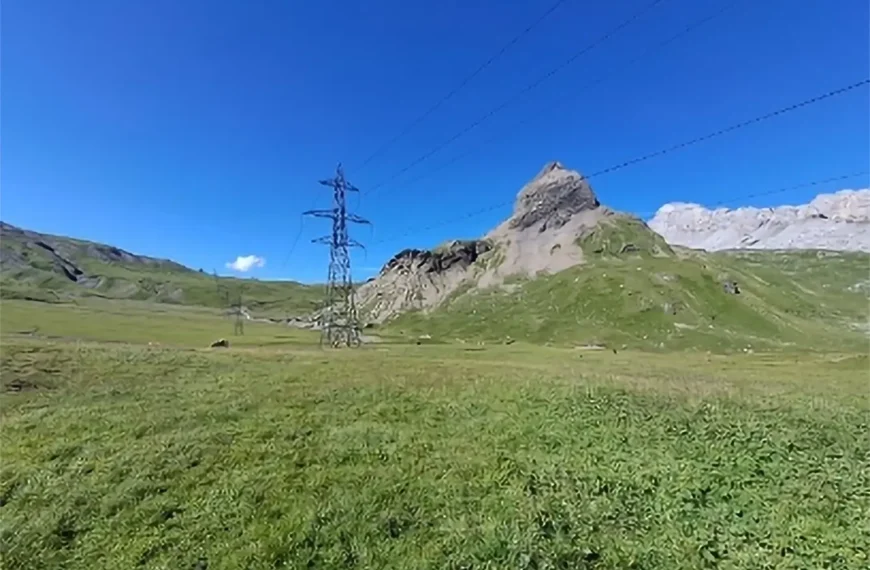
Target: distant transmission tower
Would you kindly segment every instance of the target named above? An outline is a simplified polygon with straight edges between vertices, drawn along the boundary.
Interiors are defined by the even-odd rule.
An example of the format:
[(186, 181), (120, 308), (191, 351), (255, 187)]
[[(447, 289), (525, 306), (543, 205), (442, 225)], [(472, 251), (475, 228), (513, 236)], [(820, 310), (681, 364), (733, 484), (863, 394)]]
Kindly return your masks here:
[(244, 323), (242, 318), (243, 296), (245, 286), (244, 282), (239, 284), (235, 301), (231, 301), (231, 294), (228, 288), (223, 285), (215, 270), (213, 270), (213, 276), (219, 298), (223, 301), (223, 305), (225, 312), (228, 316), (235, 313), (234, 331), (234, 335), (244, 335)]
[(234, 326), (234, 335), (244, 335), (243, 305), (243, 295), (245, 287), (245, 283), (239, 283), (237, 302), (235, 305), (236, 320)]
[(230, 295), (228, 290), (224, 287), (219, 278), (215, 270), (213, 270), (213, 278), (215, 282), (218, 295), (219, 299), (223, 302), (222, 304), (224, 309), (229, 309), (230, 305)]
[(333, 179), (321, 180), (320, 184), (331, 187), (333, 191), (333, 207), (329, 209), (305, 211), (304, 215), (332, 219), (332, 234), (311, 241), (326, 244), (330, 246), (330, 258), (325, 302), (321, 314), (321, 346), (325, 342), (334, 347), (352, 347), (360, 345), (360, 327), (355, 304), (349, 251), (349, 247), (363, 247), (361, 243), (348, 237), (347, 222), (370, 224), (368, 220), (347, 212), (346, 203), (347, 192), (360, 192), (357, 188), (346, 181), (340, 162), (336, 169), (336, 175)]

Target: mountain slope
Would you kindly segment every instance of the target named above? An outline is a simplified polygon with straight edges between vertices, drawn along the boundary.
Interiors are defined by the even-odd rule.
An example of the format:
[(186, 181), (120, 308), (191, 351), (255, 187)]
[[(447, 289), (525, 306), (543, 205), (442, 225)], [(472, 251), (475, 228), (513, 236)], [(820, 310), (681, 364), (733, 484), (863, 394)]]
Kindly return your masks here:
[[(557, 162), (550, 162), (519, 192), (512, 216), (479, 240), (452, 241), (432, 251), (404, 250), (391, 259), (374, 279), (359, 288), (357, 303), (372, 322), (383, 322), (410, 310), (430, 311), (436, 308), (457, 291), (471, 288), (503, 286), (512, 279), (527, 278), (558, 272), (584, 262), (584, 248), (578, 239), (593, 234), (600, 228), (635, 224), (651, 235), (642, 220), (614, 212), (600, 205), (592, 189), (582, 176)], [(660, 241), (655, 252), (662, 255), (671, 253), (667, 245)]]
[(380, 323), (384, 334), (423, 336), (442, 341), (489, 341), (524, 340), (539, 343), (731, 350), (778, 349), (798, 346), (811, 348), (862, 347), (866, 346), (867, 270), (870, 256), (862, 253), (803, 252), (707, 253), (670, 245), (640, 219), (602, 207), (582, 176), (553, 162), (520, 191), (512, 216), (478, 241), (451, 242), (433, 251), (405, 250), (389, 261), (374, 280), (360, 288), (359, 303), (371, 323)]
[(134, 254), (115, 247), (77, 239), (33, 232), (0, 221), (0, 296), (7, 298), (21, 298), (45, 301), (58, 301), (83, 296), (142, 300), (223, 308), (236, 301), (241, 293), (243, 305), (259, 314), (276, 315), (309, 313), (317, 308), (321, 297), (320, 288), (289, 282), (268, 282), (249, 279), (215, 278), (172, 261)]
[(388, 322), (385, 329), (401, 336), (428, 336), (435, 340), (504, 342), (510, 339), (558, 345), (597, 345), (621, 347), (724, 350), (805, 348), (866, 350), (869, 255), (858, 253), (829, 253), (830, 257), (790, 252), (775, 253), (709, 254), (687, 252), (671, 257), (603, 257), (552, 275), (514, 281), (511, 288), (475, 288), (456, 294), (432, 312), (409, 311)]
[(672, 244), (712, 251), (731, 249), (821, 249), (870, 252), (870, 189), (859, 190), (845, 190), (830, 194), (821, 194), (808, 204), (797, 206), (784, 206), (763, 209), (748, 207), (734, 209), (722, 208), (711, 210), (697, 204), (673, 203), (662, 206), (648, 225)]

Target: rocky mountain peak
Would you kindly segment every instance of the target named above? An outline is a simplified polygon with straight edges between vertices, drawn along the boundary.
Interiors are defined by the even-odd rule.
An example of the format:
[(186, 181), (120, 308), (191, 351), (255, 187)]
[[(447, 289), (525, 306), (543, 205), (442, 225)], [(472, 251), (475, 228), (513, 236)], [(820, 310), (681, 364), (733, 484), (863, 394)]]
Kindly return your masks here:
[(559, 161), (551, 161), (528, 183), (519, 192), (509, 224), (510, 228), (521, 230), (542, 222), (541, 232), (548, 228), (555, 229), (564, 225), (577, 213), (598, 208), (600, 204), (591, 187), (583, 176), (576, 171), (565, 168)]
[(560, 170), (567, 171), (567, 170), (561, 162), (557, 161), (549, 161), (542, 169), (532, 180), (536, 180), (554, 171)]

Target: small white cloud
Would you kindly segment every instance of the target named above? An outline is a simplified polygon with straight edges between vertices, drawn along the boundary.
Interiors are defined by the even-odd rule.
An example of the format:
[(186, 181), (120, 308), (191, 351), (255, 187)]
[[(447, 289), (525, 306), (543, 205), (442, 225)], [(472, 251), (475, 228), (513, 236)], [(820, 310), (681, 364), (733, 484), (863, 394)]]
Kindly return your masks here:
[(226, 267), (233, 270), (241, 272), (246, 272), (253, 268), (262, 268), (265, 264), (265, 259), (255, 255), (250, 255), (237, 257), (235, 261), (226, 263)]

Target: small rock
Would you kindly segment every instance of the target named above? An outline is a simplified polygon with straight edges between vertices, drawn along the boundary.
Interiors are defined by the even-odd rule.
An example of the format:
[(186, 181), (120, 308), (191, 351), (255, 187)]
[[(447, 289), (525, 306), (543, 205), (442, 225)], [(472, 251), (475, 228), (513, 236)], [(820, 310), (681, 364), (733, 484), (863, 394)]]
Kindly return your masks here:
[(735, 295), (740, 294), (740, 290), (737, 282), (728, 280), (722, 283), (723, 289), (726, 293)]

